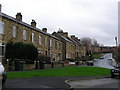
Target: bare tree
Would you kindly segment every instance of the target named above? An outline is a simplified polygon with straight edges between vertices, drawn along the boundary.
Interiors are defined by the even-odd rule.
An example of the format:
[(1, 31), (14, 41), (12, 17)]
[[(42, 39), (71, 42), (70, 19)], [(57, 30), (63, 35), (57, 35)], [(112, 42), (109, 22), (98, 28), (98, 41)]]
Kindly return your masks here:
[(86, 48), (88, 50), (92, 43), (92, 42), (91, 38), (87, 37), (83, 37), (81, 40), (82, 43)]
[(92, 45), (95, 46), (99, 46), (99, 44), (96, 39), (92, 39)]

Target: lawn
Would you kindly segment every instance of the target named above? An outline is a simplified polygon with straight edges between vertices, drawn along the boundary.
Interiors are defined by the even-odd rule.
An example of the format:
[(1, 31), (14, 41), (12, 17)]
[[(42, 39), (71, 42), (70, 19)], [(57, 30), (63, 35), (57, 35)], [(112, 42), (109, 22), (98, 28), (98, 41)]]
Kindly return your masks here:
[(15, 72), (8, 72), (8, 79), (20, 78), (24, 78), (37, 77), (47, 77), (62, 76), (99, 76), (110, 75), (110, 69), (108, 69), (97, 67), (63, 67), (65, 68), (54, 69), (50, 69), (36, 70), (29, 71)]

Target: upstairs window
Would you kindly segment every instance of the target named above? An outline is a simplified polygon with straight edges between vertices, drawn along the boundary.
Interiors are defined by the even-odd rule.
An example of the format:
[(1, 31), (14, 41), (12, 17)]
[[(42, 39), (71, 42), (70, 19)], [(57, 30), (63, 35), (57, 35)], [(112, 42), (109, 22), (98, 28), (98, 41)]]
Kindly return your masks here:
[(32, 42), (34, 42), (34, 33), (32, 33)]
[(4, 34), (4, 22), (2, 21), (0, 21), (0, 34)]
[(48, 38), (46, 36), (45, 40), (45, 44), (47, 47), (48, 43)]
[(42, 44), (42, 35), (39, 35), (39, 44)]
[(57, 49), (57, 41), (55, 41), (55, 49)]
[(50, 40), (50, 47), (52, 47), (52, 40)]
[(16, 37), (17, 35), (17, 27), (15, 26), (12, 27), (13, 37)]
[(24, 40), (28, 39), (26, 37), (26, 30), (23, 30), (23, 40)]

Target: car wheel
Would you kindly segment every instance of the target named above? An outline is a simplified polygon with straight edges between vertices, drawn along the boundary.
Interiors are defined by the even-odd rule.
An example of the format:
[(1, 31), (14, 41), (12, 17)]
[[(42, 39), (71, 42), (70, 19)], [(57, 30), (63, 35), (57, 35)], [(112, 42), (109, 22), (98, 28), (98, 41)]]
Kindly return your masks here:
[(7, 75), (4, 75), (2, 80), (2, 84), (3, 86), (6, 81)]

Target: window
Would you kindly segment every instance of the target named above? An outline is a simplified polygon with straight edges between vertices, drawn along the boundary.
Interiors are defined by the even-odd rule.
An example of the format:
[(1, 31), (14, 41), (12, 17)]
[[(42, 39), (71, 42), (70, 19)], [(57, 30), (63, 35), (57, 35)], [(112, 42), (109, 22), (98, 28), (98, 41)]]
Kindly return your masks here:
[(57, 49), (57, 41), (55, 41), (55, 49)]
[(34, 42), (34, 33), (32, 33), (32, 42)]
[(50, 58), (52, 59), (53, 58), (53, 54), (51, 52), (50, 54)]
[(15, 26), (12, 27), (13, 33), (13, 37), (16, 37), (17, 33), (17, 27)]
[(52, 47), (52, 40), (50, 40), (50, 47)]
[(26, 40), (26, 30), (23, 30), (23, 39)]
[(62, 59), (61, 58), (61, 53), (58, 53), (58, 60)]
[(0, 43), (0, 56), (4, 56), (4, 52), (5, 46), (3, 43)]
[(0, 34), (4, 34), (4, 22), (2, 21), (0, 21)]
[(47, 47), (48, 43), (48, 38), (46, 36), (45, 40), (45, 44)]
[(58, 42), (58, 48), (60, 51), (60, 42)]
[(47, 51), (45, 51), (45, 55), (47, 56)]
[(42, 50), (39, 50), (38, 53), (41, 54), (43, 53)]
[(42, 44), (42, 35), (39, 35), (39, 44)]

